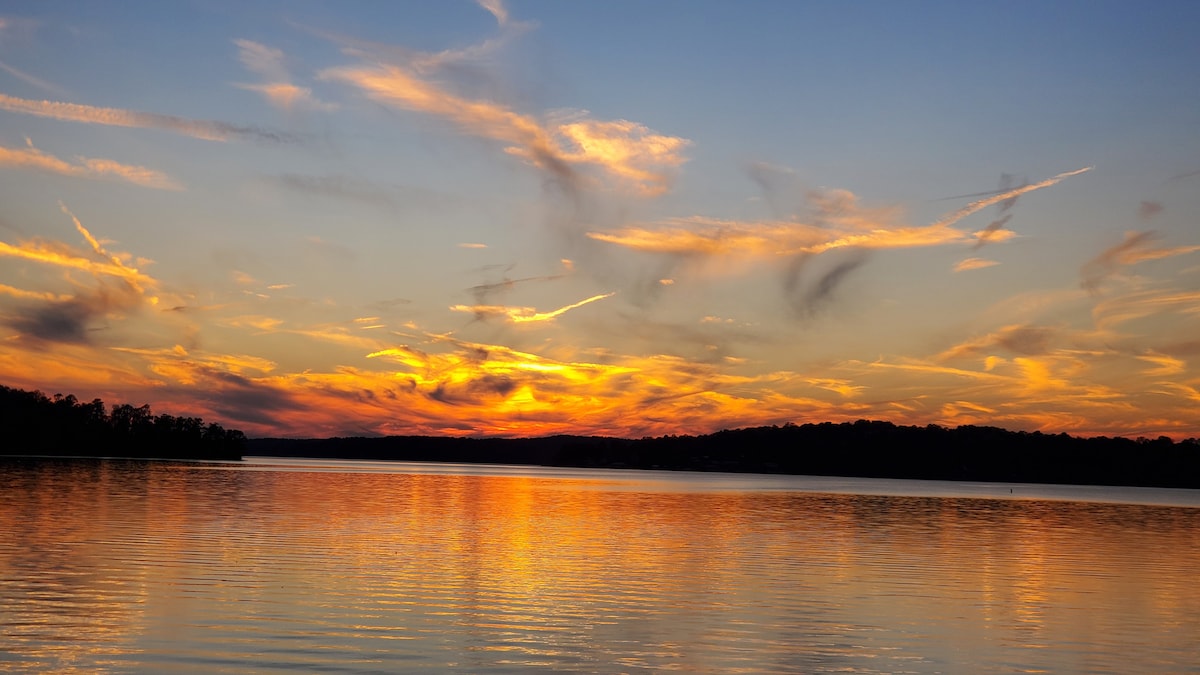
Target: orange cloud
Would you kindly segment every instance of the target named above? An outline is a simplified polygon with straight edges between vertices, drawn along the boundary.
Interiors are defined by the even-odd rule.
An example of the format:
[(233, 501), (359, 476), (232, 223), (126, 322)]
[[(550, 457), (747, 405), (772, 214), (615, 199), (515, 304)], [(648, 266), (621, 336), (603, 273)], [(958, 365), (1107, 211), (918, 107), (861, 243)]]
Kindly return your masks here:
[[(1046, 349), (1043, 353), (1022, 355), (1007, 359), (991, 356), (957, 367), (915, 358), (882, 359), (869, 363), (849, 361), (838, 366), (854, 383), (889, 395), (892, 404), (907, 423), (964, 424), (988, 424), (1017, 429), (1075, 433), (1085, 435), (1169, 435), (1180, 439), (1200, 432), (1189, 410), (1194, 407), (1187, 382), (1156, 382), (1154, 378), (1184, 376), (1188, 371), (1188, 363), (1152, 350), (1133, 350), (1106, 348), (1113, 338), (1112, 334), (1097, 340), (1104, 346), (1093, 349)], [(983, 349), (967, 349), (957, 356), (986, 353)], [(1016, 326), (995, 334), (1013, 336)], [(877, 406), (871, 412), (887, 412)]]
[(63, 295), (50, 292), (32, 291), (18, 288), (4, 284), (0, 284), (0, 294), (2, 294), (17, 298), (50, 301), (61, 301), (69, 299), (70, 295)]
[(247, 69), (261, 76), (266, 81), (256, 84), (236, 84), (240, 88), (261, 93), (271, 104), (288, 111), (300, 108), (313, 110), (330, 111), (338, 107), (334, 104), (321, 101), (314, 96), (311, 89), (293, 84), (284, 62), (284, 56), (281, 50), (275, 49), (250, 40), (238, 39), (233, 41), (239, 47), (239, 58)]
[(113, 347), (115, 351), (138, 355), (144, 358), (149, 371), (176, 384), (195, 385), (205, 379), (205, 375), (214, 372), (226, 372), (240, 375), (253, 371), (264, 375), (274, 370), (276, 364), (270, 360), (248, 355), (210, 353), (202, 352), (190, 353), (179, 344), (172, 348), (137, 348)]
[(1003, 241), (1016, 235), (1012, 231), (996, 229), (969, 234), (953, 227), (958, 221), (987, 207), (1029, 192), (1054, 185), (1066, 178), (1086, 172), (1090, 167), (1060, 174), (1046, 180), (1005, 191), (976, 201), (925, 226), (908, 226), (897, 223), (898, 209), (867, 209), (860, 206), (855, 196), (847, 190), (810, 191), (808, 200), (813, 209), (810, 222), (776, 221), (728, 221), (703, 217), (677, 218), (662, 221), (658, 227), (631, 226), (610, 232), (588, 232), (587, 237), (639, 251), (681, 255), (752, 257), (824, 253), (836, 249), (888, 249), (935, 246), (976, 240)]
[(9, 148), (0, 146), (0, 166), (30, 169), (66, 176), (96, 179), (115, 179), (150, 188), (169, 190), (183, 190), (182, 185), (162, 172), (138, 166), (122, 164), (112, 160), (81, 157), (77, 157), (79, 164), (72, 164), (31, 146), (24, 148)]
[(108, 276), (124, 279), (139, 289), (154, 288), (157, 284), (155, 279), (138, 271), (113, 260), (98, 261), (58, 244), (33, 240), (15, 246), (0, 240), (0, 256), (14, 257), (65, 268), (80, 270), (96, 276)]
[(922, 247), (967, 241), (968, 235), (958, 230), (943, 226), (877, 228), (864, 231), (837, 231), (810, 224), (781, 221), (751, 222), (724, 221), (699, 217), (666, 220), (667, 227), (650, 228), (631, 226), (612, 232), (588, 232), (588, 238), (640, 251), (678, 255), (723, 256), (746, 258), (791, 256), (804, 253), (817, 254), (843, 248), (876, 249)]
[(450, 307), (451, 311), (470, 312), (481, 318), (496, 316), (503, 317), (511, 323), (527, 323), (551, 321), (566, 312), (596, 301), (612, 297), (616, 292), (611, 292), (604, 294), (596, 295), (549, 312), (537, 312), (535, 308), (527, 307), (512, 307), (492, 305), (455, 305)]
[(985, 268), (1001, 264), (997, 261), (972, 257), (960, 261), (954, 265), (953, 272), (959, 272)]
[(1137, 355), (1136, 358), (1156, 366), (1143, 372), (1146, 376), (1162, 377), (1177, 375), (1186, 372), (1187, 368), (1186, 362), (1180, 359), (1165, 354), (1161, 354), (1153, 352)]
[(623, 120), (605, 122), (583, 119), (562, 123), (546, 122), (489, 100), (460, 97), (398, 65), (378, 64), (327, 69), (321, 73), (322, 79), (337, 80), (354, 86), (376, 101), (397, 108), (425, 113), (446, 119), (470, 134), (507, 144), (506, 152), (518, 156), (564, 180), (576, 181), (572, 167), (582, 165), (597, 166), (643, 194), (659, 195), (669, 187), (672, 171), (686, 160), (681, 153), (690, 143), (685, 139), (658, 134), (639, 124)]
[(1092, 314), (1093, 320), (1098, 327), (1106, 329), (1134, 320), (1169, 312), (1194, 313), (1200, 310), (1200, 291), (1168, 289), (1151, 289), (1132, 292), (1101, 300), (1093, 307)]

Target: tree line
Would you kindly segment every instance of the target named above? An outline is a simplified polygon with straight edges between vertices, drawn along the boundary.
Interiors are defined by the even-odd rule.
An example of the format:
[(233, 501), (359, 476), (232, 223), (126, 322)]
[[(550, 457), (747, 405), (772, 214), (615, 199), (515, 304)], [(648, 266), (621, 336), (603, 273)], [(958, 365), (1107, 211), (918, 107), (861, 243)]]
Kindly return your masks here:
[(1169, 438), (1080, 437), (970, 425), (949, 428), (937, 425), (905, 426), (883, 421), (791, 424), (730, 430), (702, 435), (670, 435), (637, 439), (564, 435), (526, 439), (405, 436), (310, 439), (246, 438), (243, 433), (194, 417), (153, 414), (149, 406), (116, 405), (109, 410), (99, 398), (84, 404), (71, 395), (47, 395), (0, 386), (0, 423), (9, 433), (10, 442), (0, 446), (0, 455), (67, 455), (178, 458), (240, 459), (244, 454), (276, 456), (544, 465), (548, 466), (686, 470), (979, 481), (1178, 487), (1200, 489), (1200, 440), (1193, 437), (1176, 443)]
[(530, 464), (549, 466), (687, 470), (919, 479), (1200, 488), (1200, 441), (1192, 438), (1176, 443), (1169, 438), (1077, 437), (1066, 434), (1014, 431), (988, 426), (904, 426), (882, 421), (860, 420), (856, 422), (795, 424), (730, 430), (704, 435), (672, 435), (634, 439), (570, 436), (521, 439), (402, 436), (313, 439), (251, 439), (247, 454), (355, 459)]
[(0, 426), (6, 430), (9, 442), (0, 447), (0, 455), (110, 456), (117, 457), (145, 457), (179, 459), (241, 459), (247, 438), (240, 430), (227, 430), (217, 423), (205, 424), (202, 418), (164, 414), (155, 415), (148, 404), (136, 407), (129, 404), (115, 405), (108, 411), (103, 401), (97, 398), (88, 403), (81, 402), (73, 395), (55, 394), (52, 398), (39, 391), (28, 391), (0, 386)]

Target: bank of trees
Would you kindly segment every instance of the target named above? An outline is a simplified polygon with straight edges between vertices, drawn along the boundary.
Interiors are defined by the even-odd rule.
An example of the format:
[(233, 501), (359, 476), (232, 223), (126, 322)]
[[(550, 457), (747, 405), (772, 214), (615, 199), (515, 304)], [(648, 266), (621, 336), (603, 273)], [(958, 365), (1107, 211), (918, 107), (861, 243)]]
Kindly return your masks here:
[(29, 455), (101, 456), (210, 459), (241, 459), (247, 439), (240, 430), (227, 430), (215, 423), (205, 424), (202, 418), (153, 413), (149, 405), (135, 407), (128, 404), (115, 405), (109, 411), (100, 399), (82, 403), (73, 395), (47, 396), (39, 391), (28, 391), (0, 386), (0, 428), (4, 428), (7, 441), (0, 446), (0, 454)]
[(570, 436), (521, 439), (396, 436), (380, 438), (284, 439), (254, 439), (249, 442), (249, 454), (357, 459), (503, 463), (560, 466), (743, 472), (980, 481), (1153, 486), (1200, 488), (1200, 442), (1191, 438), (1177, 443), (1168, 438), (1086, 438), (1037, 432), (1016, 432), (988, 426), (904, 426), (882, 421), (864, 421), (774, 426), (730, 430), (704, 435), (673, 435), (635, 439)]

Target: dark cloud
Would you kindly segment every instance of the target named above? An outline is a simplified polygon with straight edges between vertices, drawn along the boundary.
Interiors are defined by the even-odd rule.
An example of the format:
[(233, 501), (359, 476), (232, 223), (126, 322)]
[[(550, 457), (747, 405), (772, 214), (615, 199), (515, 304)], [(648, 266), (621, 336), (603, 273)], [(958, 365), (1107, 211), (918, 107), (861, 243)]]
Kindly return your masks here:
[(230, 421), (281, 427), (282, 421), (275, 413), (283, 411), (302, 411), (307, 409), (305, 405), (295, 400), (289, 393), (269, 385), (258, 383), (236, 374), (206, 368), (207, 376), (206, 381), (207, 397), (216, 413)]
[(49, 301), (28, 309), (17, 316), (6, 319), (5, 324), (18, 331), (24, 338), (40, 341), (59, 343), (86, 344), (90, 342), (90, 333), (101, 328), (94, 324), (108, 316), (127, 313), (136, 309), (142, 303), (141, 292), (124, 282), (118, 282), (110, 285), (102, 285), (91, 291), (78, 294), (66, 300)]
[(296, 144), (303, 141), (302, 137), (292, 133), (262, 128), (254, 126), (241, 126), (219, 121), (211, 121), (210, 124), (216, 129), (229, 136), (251, 141), (272, 144)]
[(1163, 207), (1161, 203), (1154, 201), (1148, 201), (1144, 200), (1139, 203), (1138, 216), (1143, 220), (1148, 220), (1163, 211)]
[(1055, 329), (1045, 327), (1027, 326), (1019, 326), (1005, 331), (996, 337), (996, 343), (1013, 352), (1028, 355), (1045, 354), (1055, 334)]
[[(1029, 184), (1027, 178), (1023, 178), (1020, 184), (1016, 184), (1014, 175), (1002, 173), (997, 194), (999, 194), (1024, 187)], [(1015, 194), (997, 204), (997, 208), (1000, 214), (1004, 214), (1014, 206), (1019, 198), (1020, 194)]]
[(847, 250), (841, 260), (828, 269), (820, 273), (814, 281), (806, 284), (803, 272), (808, 266), (809, 256), (802, 255), (795, 257), (785, 270), (783, 281), (783, 288), (786, 300), (797, 317), (805, 318), (813, 315), (833, 300), (835, 291), (848, 275), (866, 263), (869, 257), (864, 250)]
[(763, 162), (753, 162), (746, 166), (747, 175), (760, 188), (773, 216), (778, 219), (796, 215), (805, 205), (805, 198), (794, 171)]
[[(996, 204), (997, 212), (997, 218), (980, 231), (971, 250), (977, 250), (989, 242), (995, 234), (1011, 220), (1012, 214), (1008, 212), (1015, 206), (1021, 194), (1015, 194), (1010, 197), (1001, 201)], [(998, 190), (987, 193), (982, 193), (976, 196), (985, 196), (998, 195), (1020, 189), (1029, 185), (1028, 178), (1022, 178), (1019, 185), (1012, 174), (1002, 173), (1000, 179)]]
[(462, 202), (439, 192), (411, 186), (378, 183), (370, 180), (335, 174), (315, 175), (285, 173), (277, 176), (264, 177), (265, 181), (308, 197), (325, 197), (362, 204), (391, 212), (417, 208), (445, 208), (461, 206)]
[[(512, 290), (516, 285), (539, 281), (551, 281), (563, 278), (564, 274), (552, 275), (533, 276), (514, 279), (504, 278), (496, 282), (480, 284), (467, 289), (473, 296), (477, 304), (487, 304), (488, 299), (498, 293), (502, 293)], [(509, 266), (506, 271), (512, 268)]]
[(1174, 175), (1168, 178), (1166, 182), (1170, 182), (1189, 178), (1200, 175), (1200, 170), (1194, 170)]
[(485, 375), (466, 382), (465, 386), (451, 384), (446, 382), (440, 382), (433, 391), (428, 392), (427, 396), (431, 399), (450, 405), (478, 403), (494, 398), (503, 398), (520, 386), (518, 381), (506, 375)]
[(1002, 228), (1012, 218), (1012, 214), (1007, 214), (1002, 217), (992, 222), (978, 233), (976, 242), (971, 248), (971, 250), (977, 250), (988, 242), (994, 234)]
[[(984, 198), (1002, 194), (1028, 185), (1028, 179), (1023, 177), (1019, 185), (1015, 183), (1015, 177), (1011, 174), (1001, 173), (999, 187), (998, 189), (979, 192), (961, 194), (934, 199), (930, 201), (944, 201), (964, 199)], [(999, 203), (1000, 212), (1004, 213), (1015, 205), (1019, 195), (1014, 196)]]
[(324, 196), (347, 200), (393, 210), (397, 204), (388, 191), (375, 184), (338, 175), (324, 175), (320, 176), (293, 174), (283, 174), (273, 178), (278, 184), (307, 196)]

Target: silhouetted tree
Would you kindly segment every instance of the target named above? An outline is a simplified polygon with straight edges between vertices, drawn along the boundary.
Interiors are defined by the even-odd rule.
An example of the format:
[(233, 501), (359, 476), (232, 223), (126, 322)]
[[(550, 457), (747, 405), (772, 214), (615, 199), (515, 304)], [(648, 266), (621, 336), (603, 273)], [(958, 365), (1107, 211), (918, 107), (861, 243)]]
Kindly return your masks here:
[(176, 417), (166, 414), (154, 416), (148, 404), (137, 407), (127, 404), (115, 405), (107, 415), (104, 403), (98, 398), (89, 403), (80, 403), (74, 395), (46, 397), (39, 391), (31, 392), (0, 386), (0, 425), (16, 440), (0, 447), (0, 454), (71, 455), (182, 458), (241, 459), (247, 439), (241, 431), (224, 429), (217, 423), (205, 425), (202, 419), (195, 417)]

